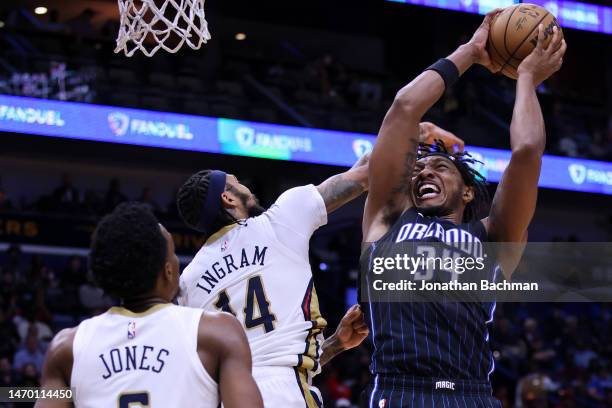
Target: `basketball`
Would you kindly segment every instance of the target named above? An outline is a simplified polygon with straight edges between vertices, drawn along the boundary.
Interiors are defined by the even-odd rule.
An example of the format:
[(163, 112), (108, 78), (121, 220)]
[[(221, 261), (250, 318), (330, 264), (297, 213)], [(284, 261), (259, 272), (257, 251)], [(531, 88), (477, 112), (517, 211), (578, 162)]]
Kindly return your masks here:
[(513, 79), (518, 79), (517, 68), (520, 63), (537, 46), (538, 28), (539, 24), (543, 24), (545, 32), (544, 47), (548, 46), (553, 36), (553, 27), (557, 26), (559, 33), (563, 36), (560, 26), (555, 16), (545, 9), (537, 5), (524, 3), (505, 8), (501, 13), (496, 16), (491, 25), (487, 47), (491, 59), (502, 66), (501, 73)]

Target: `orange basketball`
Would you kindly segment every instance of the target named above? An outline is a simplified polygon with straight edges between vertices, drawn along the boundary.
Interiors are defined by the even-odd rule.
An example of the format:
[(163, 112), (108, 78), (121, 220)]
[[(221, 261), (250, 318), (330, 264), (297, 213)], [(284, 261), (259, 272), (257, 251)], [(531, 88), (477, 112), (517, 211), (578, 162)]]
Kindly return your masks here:
[(538, 28), (539, 24), (543, 24), (545, 32), (544, 47), (548, 46), (553, 36), (553, 27), (557, 26), (559, 33), (563, 36), (560, 26), (555, 16), (542, 7), (532, 4), (525, 3), (507, 7), (492, 20), (488, 41), (487, 49), (491, 59), (502, 66), (501, 73), (510, 78), (518, 79), (517, 68), (520, 63), (537, 45)]

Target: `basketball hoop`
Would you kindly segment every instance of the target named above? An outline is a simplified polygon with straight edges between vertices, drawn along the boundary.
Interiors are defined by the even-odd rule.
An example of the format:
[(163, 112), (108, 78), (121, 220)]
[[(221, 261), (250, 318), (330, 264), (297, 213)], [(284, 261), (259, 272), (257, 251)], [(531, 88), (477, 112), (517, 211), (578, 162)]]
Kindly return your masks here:
[(170, 53), (175, 53), (186, 43), (191, 49), (198, 49), (211, 38), (205, 17), (204, 8), (204, 0), (164, 0), (160, 7), (156, 6), (155, 0), (118, 0), (120, 15), (120, 25), (115, 53), (123, 52), (127, 57), (131, 57), (136, 51), (141, 51), (149, 58), (161, 48)]

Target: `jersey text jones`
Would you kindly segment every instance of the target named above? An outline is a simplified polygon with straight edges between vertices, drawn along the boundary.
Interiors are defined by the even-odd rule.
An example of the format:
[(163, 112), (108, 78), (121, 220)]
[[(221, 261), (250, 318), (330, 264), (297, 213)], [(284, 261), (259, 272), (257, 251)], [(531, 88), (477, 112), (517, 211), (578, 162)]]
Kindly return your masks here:
[(131, 346), (125, 346), (121, 348), (112, 348), (109, 352), (98, 355), (103, 365), (103, 379), (106, 380), (115, 374), (127, 371), (150, 371), (154, 373), (160, 373), (163, 369), (166, 362), (165, 359), (171, 353), (163, 348), (155, 350), (155, 347), (144, 345), (135, 345)]

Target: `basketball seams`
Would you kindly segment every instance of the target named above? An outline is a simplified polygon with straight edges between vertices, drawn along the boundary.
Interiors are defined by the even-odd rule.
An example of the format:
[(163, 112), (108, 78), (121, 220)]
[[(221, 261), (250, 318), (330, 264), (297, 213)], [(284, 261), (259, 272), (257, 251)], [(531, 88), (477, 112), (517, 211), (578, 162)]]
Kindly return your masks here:
[(511, 55), (511, 59), (531, 35), (539, 26), (541, 23), (550, 13), (547, 11), (545, 15), (539, 20), (537, 24), (535, 24), (531, 31), (529, 33), (521, 42), (515, 50)]
[(515, 6), (511, 13), (506, 22), (506, 26), (505, 26), (503, 39), (504, 43), (504, 48), (507, 54), (511, 56), (511, 53), (508, 48), (507, 43), (507, 30), (513, 15), (520, 6), (520, 4), (516, 6)]
[[(518, 69), (518, 65), (516, 68), (511, 64), (510, 65), (510, 60), (515, 59), (514, 56), (523, 45), (527, 39), (529, 39), (534, 30), (538, 28), (541, 23), (550, 13), (546, 9), (546, 12), (538, 22), (534, 25), (532, 29), (524, 38), (516, 48), (511, 54), (509, 52), (507, 48), (507, 28), (510, 23), (512, 16), (516, 10), (521, 6), (517, 5), (511, 14), (507, 21), (506, 26), (504, 32), (504, 47), (507, 53), (511, 55), (504, 61), (504, 63), (499, 71), (501, 72), (508, 66), (512, 67), (515, 71)], [(497, 51), (500, 56), (502, 55)], [(514, 76), (517, 77), (513, 72)], [(490, 42), (493, 43), (493, 41)]]

